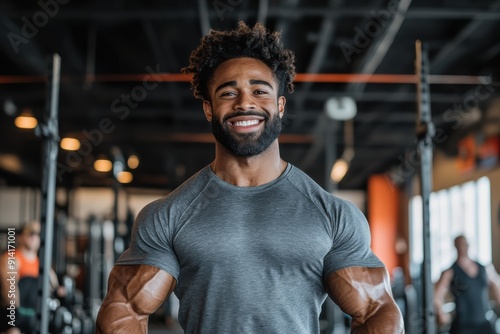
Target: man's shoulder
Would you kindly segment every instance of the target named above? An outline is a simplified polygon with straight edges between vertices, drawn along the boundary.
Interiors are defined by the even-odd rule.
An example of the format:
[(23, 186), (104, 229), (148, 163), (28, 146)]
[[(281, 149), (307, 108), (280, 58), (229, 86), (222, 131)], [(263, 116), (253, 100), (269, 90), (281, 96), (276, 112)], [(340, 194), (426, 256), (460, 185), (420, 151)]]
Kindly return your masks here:
[(345, 204), (350, 205), (350, 202), (338, 197), (331, 193), (326, 190), (321, 186), (313, 179), (306, 173), (297, 167), (292, 166), (292, 168), (289, 179), (292, 184), (299, 190), (303, 192), (305, 195), (323, 200), (329, 201), (340, 204)]
[(165, 196), (151, 202), (144, 207), (141, 211), (143, 213), (151, 213), (160, 210), (164, 210), (173, 208), (182, 210), (182, 207), (187, 206), (200, 194), (207, 185), (209, 177), (207, 167), (205, 167), (190, 177), (175, 189)]
[(292, 166), (292, 168), (289, 179), (290, 183), (307, 199), (311, 201), (320, 208), (329, 212), (342, 210), (343, 211), (356, 211), (357, 209), (352, 203), (329, 192), (322, 187), (313, 179), (303, 171), (296, 167)]
[(306, 173), (299, 168), (291, 164), (291, 167), (288, 179), (294, 186), (300, 190), (305, 190), (309, 193), (321, 193), (326, 192), (319, 184)]
[(210, 177), (210, 170), (208, 165), (190, 177), (186, 180), (169, 194), (164, 198), (173, 199), (185, 196), (196, 196), (201, 191), (205, 188), (209, 181)]

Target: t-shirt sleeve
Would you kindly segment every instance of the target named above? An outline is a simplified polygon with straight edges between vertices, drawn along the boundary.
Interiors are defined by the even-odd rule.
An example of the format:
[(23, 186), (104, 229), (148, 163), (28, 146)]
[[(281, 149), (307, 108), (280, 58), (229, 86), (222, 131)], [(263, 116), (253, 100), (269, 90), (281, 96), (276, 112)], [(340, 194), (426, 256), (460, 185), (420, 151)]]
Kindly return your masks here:
[(141, 210), (136, 219), (132, 230), (130, 247), (117, 259), (116, 265), (139, 265), (143, 264), (153, 266), (165, 271), (172, 275), (177, 281), (180, 269), (178, 260), (173, 249), (172, 242), (173, 238), (171, 230), (169, 227), (169, 215), (162, 198), (149, 204)]
[(331, 249), (324, 258), (324, 269), (323, 273), (325, 277), (332, 272), (349, 267), (383, 267), (384, 265), (372, 251), (370, 247), (371, 238), (368, 223), (363, 213), (351, 203), (346, 201), (340, 201), (334, 208), (332, 215), (332, 225), (333, 241)]

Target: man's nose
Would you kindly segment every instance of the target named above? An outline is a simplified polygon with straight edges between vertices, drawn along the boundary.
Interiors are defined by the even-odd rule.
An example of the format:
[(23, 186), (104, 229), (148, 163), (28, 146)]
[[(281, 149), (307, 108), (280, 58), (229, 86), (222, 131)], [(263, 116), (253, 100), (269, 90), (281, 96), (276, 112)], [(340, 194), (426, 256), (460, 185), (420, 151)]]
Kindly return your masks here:
[(235, 109), (244, 111), (247, 110), (254, 110), (256, 107), (254, 99), (251, 93), (245, 92), (240, 92), (236, 101), (235, 108)]

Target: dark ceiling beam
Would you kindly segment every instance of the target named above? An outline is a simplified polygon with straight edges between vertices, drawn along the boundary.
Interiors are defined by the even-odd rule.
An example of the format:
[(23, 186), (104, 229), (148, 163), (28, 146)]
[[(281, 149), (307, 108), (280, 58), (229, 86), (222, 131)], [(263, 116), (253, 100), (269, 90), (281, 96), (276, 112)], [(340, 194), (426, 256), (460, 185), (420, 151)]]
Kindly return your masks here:
[[(86, 62), (84, 57), (83, 57), (78, 45), (77, 46), (78, 41), (73, 37), (71, 29), (61, 29), (60, 32), (61, 36), (60, 36), (62, 44), (64, 45), (64, 54), (60, 56), (65, 59), (64, 60), (67, 69), (68, 67), (72, 68), (71, 72), (80, 73), (85, 72), (86, 68)], [(25, 96), (29, 95), (25, 90)]]
[(151, 48), (151, 50), (156, 61), (160, 65), (162, 69), (166, 69), (167, 67), (164, 55), (156, 32), (150, 20), (142, 20), (142, 24), (145, 35), (148, 42)]
[[(430, 61), (431, 72), (434, 75), (439, 75), (439, 73), (445, 73), (445, 69), (444, 67), (449, 61), (454, 59), (457, 55), (454, 51), (464, 42), (464, 39), (478, 29), (481, 24), (484, 23), (482, 18), (479, 16), (473, 16), (474, 20), (470, 22), (458, 33), (456, 38), (443, 45), (440, 52)], [(404, 91), (409, 87), (401, 86), (393, 92), (394, 97), (407, 96), (416, 92), (416, 86), (411, 93)], [(447, 109), (452, 107), (451, 103), (462, 103), (465, 95), (461, 95), (458, 99), (450, 103)], [(500, 1), (496, 1), (491, 7), (491, 13), (498, 10)], [(431, 93), (431, 103), (438, 102), (438, 97)], [(373, 120), (375, 120), (382, 116), (382, 114), (372, 113)], [(435, 63), (436, 60), (441, 61), (440, 59), (446, 59), (446, 61), (442, 63), (440, 67), (437, 67), (440, 63)], [(367, 131), (369, 128), (363, 128), (363, 131)], [(411, 14), (412, 10), (406, 13)]]
[(207, 35), (211, 27), (210, 20), (209, 12), (206, 0), (199, 0), (197, 1), (198, 7), (198, 14), (200, 22), (201, 34), (201, 36)]
[[(375, 73), (380, 64), (383, 60), (393, 43), (396, 36), (400, 29), (412, 0), (400, 0), (398, 10), (391, 18), (386, 29), (370, 44), (360, 63), (356, 64), (353, 72), (363, 74), (371, 74)], [(347, 94), (363, 92), (366, 85), (366, 82), (350, 82), (346, 88)]]
[[(62, 8), (58, 14), (50, 20), (91, 20), (101, 21), (136, 20), (140, 19), (155, 20), (178, 20), (195, 19), (199, 16), (197, 11), (189, 10), (159, 10), (129, 9), (107, 10), (105, 9), (93, 10), (82, 8), (77, 9), (69, 8)], [(339, 18), (355, 18), (372, 17), (370, 13), (374, 12), (387, 11), (386, 7), (377, 6), (369, 7), (359, 7), (330, 9), (321, 7), (289, 8), (278, 6), (270, 6), (268, 12), (268, 17), (273, 18), (282, 18), (295, 19), (316, 17)], [(487, 10), (475, 9), (458, 9), (420, 8), (410, 10), (406, 15), (408, 19), (420, 19), (424, 20), (435, 19), (443, 19), (458, 20), (467, 19), (495, 21), (500, 19), (500, 13)], [(238, 10), (240, 11), (224, 12), (225, 18), (234, 19), (246, 15), (250, 17), (256, 17), (255, 10)], [(33, 15), (33, 11), (23, 10), (18, 10), (14, 11), (7, 9), (3, 12), (9, 17), (15, 19), (19, 19), (24, 16), (29, 17)], [(209, 19), (217, 19), (218, 15), (214, 10), (207, 13)]]
[[(447, 69), (453, 62), (452, 60), (458, 57), (456, 50), (470, 37), (482, 26), (486, 23), (480, 18), (474, 17), (474, 20), (468, 23), (465, 27), (461, 29), (455, 37), (441, 48), (438, 54), (431, 59), (430, 68), (430, 73), (444, 73)], [(490, 7), (490, 11), (497, 14), (500, 7), (500, 1), (495, 1)]]
[[(469, 23), (458, 33), (454, 39), (444, 45), (439, 53), (431, 60), (430, 69), (430, 73), (444, 73), (446, 70), (446, 64), (449, 64), (453, 58), (458, 56), (455, 52), (457, 48), (483, 24), (484, 24), (485, 18), (480, 15), (472, 15), (473, 20)], [(374, 161), (374, 164), (367, 164), (359, 168), (363, 171), (357, 171), (346, 175), (345, 182), (354, 187), (359, 187), (362, 179), (358, 176), (361, 174), (369, 175), (380, 171), (380, 169), (387, 167), (387, 161)], [(495, 13), (499, 9), (500, 0), (491, 5), (490, 8), (490, 12)], [(403, 154), (405, 152), (395, 152), (394, 156), (404, 160), (405, 158)], [(366, 124), (361, 131), (367, 131), (370, 125)], [(400, 87), (398, 91), (402, 93), (405, 87)], [(411, 17), (411, 10), (408, 14), (408, 17)]]
[[(334, 40), (335, 35), (336, 23), (333, 18), (323, 18), (317, 41), (305, 73), (319, 73), (326, 57), (330, 43)], [(300, 126), (302, 119), (302, 113), (304, 102), (313, 84), (313, 81), (307, 81), (300, 86), (300, 90), (294, 93), (294, 100), (298, 113), (294, 115), (294, 123), (293, 128), (296, 128)], [(340, 8), (344, 0), (330, 0), (328, 4), (328, 8)]]
[[(157, 33), (149, 19), (142, 21), (146, 37), (151, 47), (154, 56), (162, 71), (168, 71), (174, 68), (178, 68), (177, 60), (174, 54), (173, 56), (172, 48), (167, 47), (163, 48)], [(176, 108), (180, 108), (180, 101), (178, 97), (176, 97), (171, 100)], [(178, 83), (173, 83), (177, 89), (179, 87)], [(116, 97), (117, 96), (122, 93), (117, 93)]]
[[(292, 29), (289, 29), (289, 25), (294, 23), (284, 17), (280, 17), (276, 25), (275, 30), (280, 31), (281, 35), (282, 42), (286, 45), (291, 45), (294, 41), (289, 32)], [(289, 10), (297, 7), (300, 0), (281, 0), (280, 4), (280, 8), (285, 8)], [(268, 9), (268, 16), (269, 14), (269, 7)]]
[(11, 65), (16, 64), (18, 68), (22, 68), (24, 73), (31, 73), (35, 75), (45, 75), (47, 71), (47, 62), (43, 51), (35, 38), (36, 34), (30, 38), (25, 37), (20, 25), (23, 22), (15, 22), (3, 13), (0, 16), (0, 35), (3, 36), (3, 42), (0, 42), (0, 51), (10, 59)]
[(500, 42), (493, 44), (486, 52), (480, 55), (478, 55), (479, 59), (482, 63), (486, 63), (487, 62), (492, 61), (493, 58), (498, 56), (500, 53)]
[[(354, 73), (369, 74), (369, 75), (374, 73), (385, 56), (393, 42), (396, 35), (400, 28), (411, 3), (411, 0), (403, 0), (399, 2), (398, 12), (392, 16), (386, 28), (370, 45), (365, 57), (357, 64), (353, 70)], [(318, 119), (314, 131), (315, 141), (309, 152), (305, 156), (302, 161), (301, 168), (306, 169), (316, 162), (318, 156), (323, 150), (325, 143), (324, 137), (325, 131), (332, 131), (327, 127), (331, 124), (327, 116), (323, 112)], [(353, 92), (358, 94), (363, 92), (366, 84), (356, 83), (349, 83), (346, 88), (346, 96), (350, 96)], [(364, 175), (359, 176), (364, 178)]]
[(257, 17), (257, 21), (263, 24), (264, 25), (266, 25), (269, 9), (269, 0), (259, 0), (258, 10)]
[[(375, 73), (381, 63), (386, 56), (408, 13), (412, 0), (400, 0), (398, 6), (398, 10), (391, 18), (387, 28), (374, 41), (369, 47), (362, 60), (354, 69), (354, 73), (371, 74)], [(371, 132), (371, 134), (368, 138), (365, 136), (364, 140), (375, 144), (380, 138), (380, 132), (374, 132), (383, 127), (388, 128), (384, 123), (377, 126), (371, 122), (366, 122), (357, 133), (363, 133), (364, 129), (369, 126), (371, 127), (376, 126)], [(366, 166), (370, 164), (363, 164), (359, 172), (354, 173), (351, 182), (355, 184), (359, 184), (368, 178), (374, 171)], [(387, 131), (383, 131), (383, 139), (393, 143), (398, 143), (410, 140), (406, 134), (402, 135), (401, 131), (396, 133), (387, 133)], [(362, 93), (365, 89), (367, 83), (349, 83), (346, 89), (347, 93), (353, 92), (358, 93)], [(356, 140), (359, 141), (361, 137), (357, 136)], [(411, 144), (414, 140), (410, 136)]]
[[(380, 73), (372, 74), (348, 73), (296, 73), (294, 80), (295, 83), (320, 83), (324, 84), (329, 83), (350, 83), (357, 82), (362, 83), (381, 84), (414, 85), (417, 81), (417, 76), (413, 74), (384, 74)], [(163, 72), (156, 74), (151, 74), (147, 73), (115, 73), (97, 74), (93, 76), (91, 82), (112, 83), (143, 82), (144, 78), (149, 76), (158, 82), (183, 82), (188, 83), (192, 81), (192, 76), (188, 74)], [(441, 75), (431, 74), (429, 77), (429, 84), (462, 85), (472, 85), (483, 84), (487, 81), (491, 81), (490, 76), (464, 75)], [(0, 75), (0, 84), (15, 84), (42, 83), (46, 81), (46, 76), (40, 75)], [(80, 82), (83, 77), (76, 75), (66, 75), (61, 77), (61, 83), (65, 84), (69, 82)]]
[[(332, 17), (323, 17), (321, 28), (316, 41), (316, 45), (308, 64), (306, 71), (306, 73), (319, 73), (326, 57), (329, 45), (334, 39), (336, 27), (336, 23)], [(314, 82), (305, 82), (301, 87), (299, 91), (295, 93), (294, 101), (295, 107), (295, 112), (292, 112), (285, 115), (285, 121), (291, 117), (293, 118), (292, 131), (301, 127), (303, 122), (303, 108), (306, 97)], [(339, 9), (344, 0), (330, 0), (328, 8)], [(297, 162), (304, 153), (297, 151), (291, 158)], [(318, 141), (318, 137), (316, 132), (313, 132), (314, 143)], [(303, 165), (298, 165), (303, 169), (305, 169)]]

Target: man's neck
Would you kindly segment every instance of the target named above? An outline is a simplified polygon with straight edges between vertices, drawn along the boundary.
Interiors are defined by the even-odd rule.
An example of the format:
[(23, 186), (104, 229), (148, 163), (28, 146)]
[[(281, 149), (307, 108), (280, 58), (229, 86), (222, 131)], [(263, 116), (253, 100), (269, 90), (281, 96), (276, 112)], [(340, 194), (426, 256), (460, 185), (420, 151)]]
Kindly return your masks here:
[(231, 184), (242, 187), (249, 187), (262, 185), (271, 182), (280, 176), (286, 168), (287, 163), (280, 158), (278, 143), (276, 140), (269, 148), (257, 156), (249, 157), (239, 157), (235, 156), (230, 152), (219, 144), (216, 144), (216, 157), (210, 166), (213, 172), (222, 180)]
[(37, 252), (35, 252), (27, 248), (23, 247), (19, 249), (25, 258), (28, 259), (32, 260), (36, 258), (37, 258)]
[(470, 265), (476, 263), (467, 255), (459, 255), (456, 261), (460, 264), (464, 266)]

